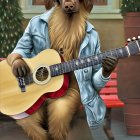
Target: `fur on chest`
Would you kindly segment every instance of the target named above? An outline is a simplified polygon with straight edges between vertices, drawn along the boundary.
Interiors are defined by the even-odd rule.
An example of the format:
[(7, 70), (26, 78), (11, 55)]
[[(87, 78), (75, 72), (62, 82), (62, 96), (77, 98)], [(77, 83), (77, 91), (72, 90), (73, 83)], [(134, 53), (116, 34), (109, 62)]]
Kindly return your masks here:
[(64, 14), (60, 7), (56, 7), (53, 12), (50, 18), (49, 23), (49, 33), (51, 45), (51, 48), (56, 50), (59, 51), (60, 49), (63, 50), (64, 53), (63, 56), (65, 60), (70, 60), (77, 57), (78, 56), (79, 48), (82, 42), (85, 35), (86, 25), (86, 13), (83, 12), (86, 12), (82, 9), (77, 13), (74, 14), (70, 16), (71, 15)]

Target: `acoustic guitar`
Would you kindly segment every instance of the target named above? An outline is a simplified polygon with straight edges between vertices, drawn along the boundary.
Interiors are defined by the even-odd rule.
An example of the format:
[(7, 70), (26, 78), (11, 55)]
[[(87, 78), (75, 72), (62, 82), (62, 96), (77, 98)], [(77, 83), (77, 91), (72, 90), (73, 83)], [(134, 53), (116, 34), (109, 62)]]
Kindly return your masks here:
[(67, 90), (69, 83), (67, 73), (80, 69), (100, 64), (105, 57), (108, 56), (112, 56), (118, 58), (123, 58), (138, 54), (140, 51), (140, 39), (139, 39), (129, 43), (127, 46), (121, 48), (115, 49), (101, 53), (95, 56), (89, 56), (71, 60), (71, 61), (64, 62), (60, 61), (62, 60), (60, 56), (55, 50), (49, 49), (45, 50), (40, 53), (35, 57), (30, 59), (24, 58), (24, 59), (30, 68), (32, 72), (28, 75), (29, 76), (16, 78), (12, 73), (11, 68), (7, 63), (6, 60), (0, 62), (0, 112), (2, 113), (10, 116), (19, 114), (24, 112), (29, 114), (33, 114), (42, 104), (47, 98), (58, 98), (64, 95), (66, 90)]

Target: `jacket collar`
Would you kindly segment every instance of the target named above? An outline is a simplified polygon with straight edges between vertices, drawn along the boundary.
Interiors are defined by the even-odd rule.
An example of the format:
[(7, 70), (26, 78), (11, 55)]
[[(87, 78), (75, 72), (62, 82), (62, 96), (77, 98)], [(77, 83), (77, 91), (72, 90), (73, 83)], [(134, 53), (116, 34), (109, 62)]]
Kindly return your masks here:
[(54, 7), (52, 8), (41, 15), (40, 14), (40, 18), (48, 24), (49, 20), (49, 18), (51, 15), (54, 9)]
[[(40, 14), (40, 18), (48, 24), (49, 18), (54, 10), (55, 7), (52, 8), (41, 15)], [(94, 26), (90, 23), (88, 21), (86, 22), (87, 24), (87, 28), (86, 29), (87, 33), (91, 31), (93, 28), (94, 30)]]

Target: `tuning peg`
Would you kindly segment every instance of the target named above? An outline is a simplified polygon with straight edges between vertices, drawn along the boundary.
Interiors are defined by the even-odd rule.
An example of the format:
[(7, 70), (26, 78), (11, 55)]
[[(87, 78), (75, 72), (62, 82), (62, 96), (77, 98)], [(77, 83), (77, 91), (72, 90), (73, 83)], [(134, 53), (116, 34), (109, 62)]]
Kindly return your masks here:
[(132, 39), (133, 41), (136, 40), (136, 37), (133, 37)]
[(128, 43), (132, 41), (131, 40), (129, 37), (127, 40)]
[(131, 39), (129, 38), (128, 38), (126, 43), (125, 44), (126, 47), (129, 43), (130, 41), (131, 43)]

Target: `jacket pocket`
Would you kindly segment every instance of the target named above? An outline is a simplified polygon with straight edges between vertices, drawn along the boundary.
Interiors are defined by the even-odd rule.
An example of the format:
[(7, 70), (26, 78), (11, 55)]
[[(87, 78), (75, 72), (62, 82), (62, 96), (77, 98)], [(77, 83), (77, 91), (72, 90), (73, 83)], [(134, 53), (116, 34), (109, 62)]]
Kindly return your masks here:
[(84, 80), (88, 80), (91, 79), (92, 74), (91, 76), (92, 72), (92, 67), (86, 67), (88, 68), (84, 68), (82, 72), (83, 74)]
[(92, 127), (97, 127), (102, 123), (103, 123), (105, 115), (106, 109), (106, 108), (101, 98), (97, 95), (93, 100), (90, 101), (92, 102), (87, 103), (89, 104), (84, 105), (87, 117), (87, 121), (89, 126)]

